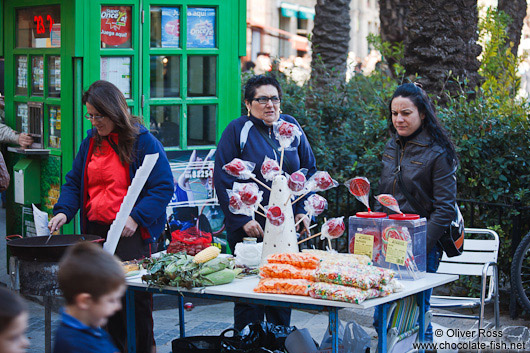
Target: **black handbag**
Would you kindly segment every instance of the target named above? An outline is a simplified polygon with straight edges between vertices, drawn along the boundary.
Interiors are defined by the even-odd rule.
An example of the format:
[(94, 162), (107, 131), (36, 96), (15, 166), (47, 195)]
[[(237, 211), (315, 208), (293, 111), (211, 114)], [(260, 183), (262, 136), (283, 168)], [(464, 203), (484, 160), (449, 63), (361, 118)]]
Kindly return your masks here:
[[(438, 243), (448, 257), (453, 257), (461, 255), (463, 251), (464, 239), (465, 234), (464, 229), (464, 219), (457, 204), (455, 202), (455, 216), (450, 224), (447, 228), (442, 236), (438, 241)], [(395, 174), (397, 177), (398, 184), (403, 194), (408, 201), (419, 215), (428, 219), (430, 215), (425, 209), (410, 193), (406, 187), (402, 177), (401, 167), (399, 164), (399, 145), (396, 150), (396, 167)]]

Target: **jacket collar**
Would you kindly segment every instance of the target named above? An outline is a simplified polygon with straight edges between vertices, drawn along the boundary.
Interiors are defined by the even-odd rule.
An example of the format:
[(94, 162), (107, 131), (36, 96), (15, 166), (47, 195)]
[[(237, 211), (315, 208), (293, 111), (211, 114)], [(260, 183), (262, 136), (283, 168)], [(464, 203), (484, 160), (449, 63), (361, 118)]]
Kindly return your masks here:
[(86, 325), (80, 321), (76, 318), (66, 313), (66, 312), (63, 308), (61, 312), (62, 319), (62, 323), (65, 325), (77, 330), (85, 331), (93, 336), (97, 337), (101, 337), (103, 336), (102, 329), (89, 326)]
[[(421, 132), (413, 138), (407, 142), (426, 147), (432, 144), (432, 138), (425, 128), (423, 128)], [(393, 137), (396, 144), (400, 144), (400, 140), (398, 135), (395, 132)]]
[[(265, 129), (272, 128), (272, 126), (269, 126), (265, 124), (263, 120), (257, 118), (252, 115), (248, 116), (249, 115), (245, 116), (251, 121), (253, 122), (255, 126), (260, 128)], [(278, 121), (283, 120), (284, 120), (280, 114)]]

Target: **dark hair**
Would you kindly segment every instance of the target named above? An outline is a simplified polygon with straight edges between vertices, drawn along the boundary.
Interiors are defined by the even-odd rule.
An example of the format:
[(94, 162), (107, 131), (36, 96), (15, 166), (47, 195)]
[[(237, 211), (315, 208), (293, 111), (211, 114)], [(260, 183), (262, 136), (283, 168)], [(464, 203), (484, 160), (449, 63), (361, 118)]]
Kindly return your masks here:
[(252, 77), (246, 82), (245, 87), (245, 95), (244, 97), (245, 101), (251, 103), (255, 97), (255, 93), (257, 88), (265, 85), (272, 85), (277, 89), (280, 100), (282, 97), (282, 90), (280, 85), (278, 81), (274, 77), (270, 76), (261, 75), (257, 75)]
[(99, 246), (90, 242), (80, 242), (70, 247), (69, 247), (59, 264), (58, 279), (59, 286), (68, 305), (74, 304), (77, 295), (83, 293), (89, 293), (95, 302), (102, 296), (110, 293), (125, 284), (125, 273), (120, 263), (116, 257), (108, 253)]
[[(122, 92), (113, 84), (107, 81), (99, 80), (93, 83), (83, 95), (82, 100), (82, 104), (90, 103), (101, 115), (109, 118), (115, 125), (115, 130), (118, 134), (118, 155), (122, 163), (130, 163), (134, 161), (133, 148), (138, 132), (138, 128), (136, 124), (142, 124), (141, 120), (137, 117), (131, 115), (124, 96)], [(100, 149), (102, 140), (103, 139), (94, 128), (95, 148)]]
[(413, 83), (412, 83), (408, 83), (398, 86), (391, 99), (389, 105), (389, 129), (392, 133), (396, 133), (396, 130), (392, 122), (392, 112), (391, 105), (394, 98), (398, 97), (402, 97), (410, 99), (417, 109), (420, 115), (424, 114), (423, 127), (430, 135), (433, 139), (435, 143), (439, 144), (446, 152), (446, 156), (449, 161), (456, 164), (458, 163), (458, 158), (455, 147), (448, 134), (444, 128), (441, 125), (436, 115), (435, 108), (432, 102), (425, 91), (418, 85)]
[(4, 287), (0, 287), (0, 332), (4, 331), (11, 323), (16, 318), (23, 313), (28, 311), (27, 305), (23, 299), (16, 293)]

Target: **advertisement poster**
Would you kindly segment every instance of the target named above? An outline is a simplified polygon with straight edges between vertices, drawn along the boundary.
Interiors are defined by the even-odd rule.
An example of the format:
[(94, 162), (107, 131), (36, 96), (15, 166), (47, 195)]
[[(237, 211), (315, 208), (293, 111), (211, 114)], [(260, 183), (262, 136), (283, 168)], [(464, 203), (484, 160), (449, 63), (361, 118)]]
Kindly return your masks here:
[(109, 46), (118, 46), (130, 41), (131, 35), (131, 6), (101, 6), (101, 37), (102, 47), (104, 43)]
[(168, 221), (173, 241), (178, 240), (188, 246), (199, 246), (204, 242), (210, 242), (214, 245), (219, 247), (224, 254), (228, 251), (223, 214), (218, 203), (213, 184), (213, 174), (215, 149), (210, 150), (190, 151), (167, 151), (174, 179), (174, 194), (167, 208)]
[(160, 10), (162, 11), (162, 15), (161, 19), (162, 23), (162, 34), (161, 43), (162, 47), (179, 47), (180, 23), (180, 12), (179, 8), (169, 7), (164, 7)]
[(215, 48), (215, 44), (216, 12), (215, 8), (194, 8), (190, 7), (187, 11), (187, 48)]
[(51, 44), (52, 47), (60, 47), (61, 45), (61, 24), (59, 23), (54, 23), (51, 28), (50, 34)]
[(119, 88), (126, 98), (131, 98), (131, 77), (130, 73), (131, 67), (131, 57), (101, 57), (101, 62), (100, 75), (101, 79), (111, 82)]

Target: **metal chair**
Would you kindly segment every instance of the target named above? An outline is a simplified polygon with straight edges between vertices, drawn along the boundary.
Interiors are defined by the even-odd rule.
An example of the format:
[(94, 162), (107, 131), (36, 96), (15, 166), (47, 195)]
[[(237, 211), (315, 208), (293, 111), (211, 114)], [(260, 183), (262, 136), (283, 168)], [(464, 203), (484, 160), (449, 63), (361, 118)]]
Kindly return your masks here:
[(450, 314), (444, 314), (433, 311), (433, 316), (448, 317), (478, 320), (478, 329), (482, 328), (484, 316), (484, 306), (494, 300), (495, 327), (499, 328), (498, 268), (497, 263), (499, 247), (499, 239), (498, 235), (495, 231), (487, 229), (465, 228), (465, 232), (466, 236), (470, 234), (486, 235), (490, 239), (470, 239), (466, 237), (464, 244), (464, 252), (459, 256), (449, 258), (444, 254), (437, 273), (473, 276), (481, 276), (481, 292), (479, 298), (467, 297), (437, 296), (431, 296), (431, 308), (469, 308), (480, 307), (480, 311), (479, 315)]

